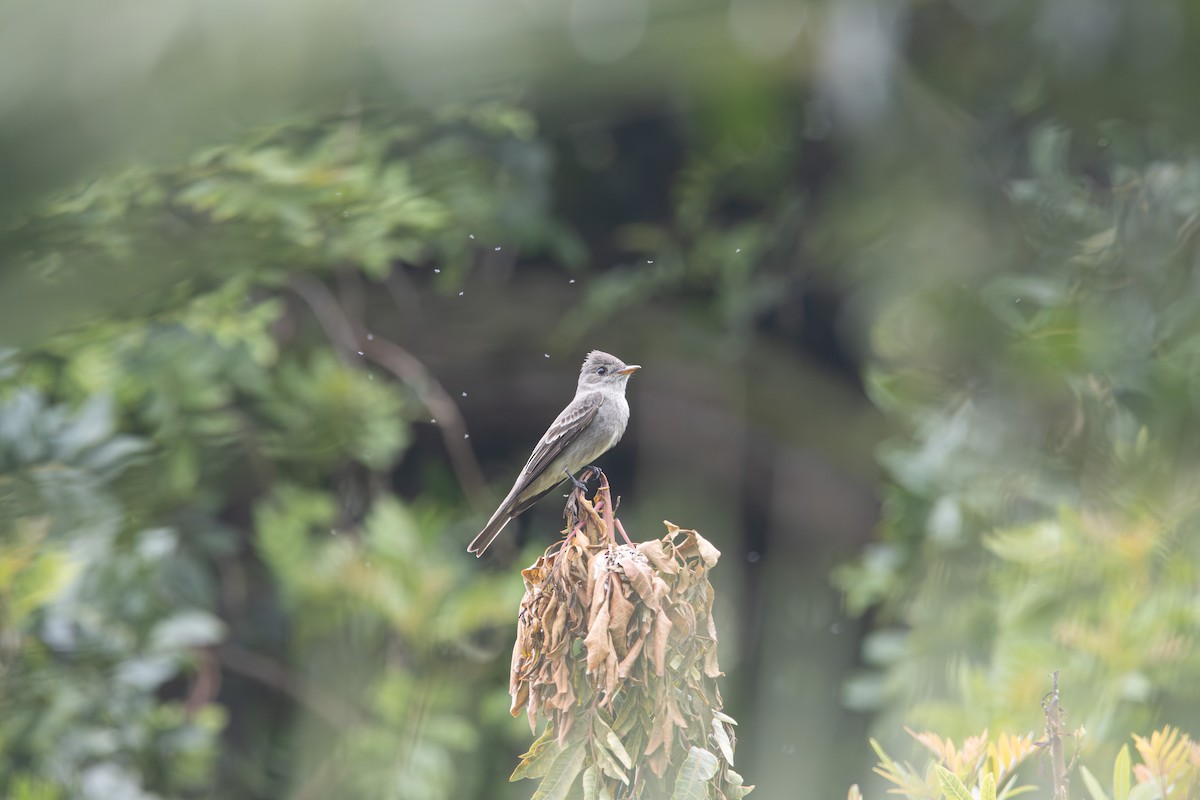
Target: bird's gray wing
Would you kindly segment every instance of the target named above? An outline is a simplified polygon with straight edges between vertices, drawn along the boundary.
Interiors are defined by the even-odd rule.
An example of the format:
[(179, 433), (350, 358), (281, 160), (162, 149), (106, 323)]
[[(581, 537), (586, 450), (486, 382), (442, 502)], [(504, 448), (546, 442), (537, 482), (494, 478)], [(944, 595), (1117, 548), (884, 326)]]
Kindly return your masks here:
[(566, 475), (529, 497), (521, 497), (541, 473), (551, 465), (595, 418), (603, 402), (603, 396), (599, 393), (592, 393), (572, 402), (554, 421), (535, 448), (508, 495), (496, 510), (483, 529), (468, 546), (468, 552), (481, 556), (511, 519), (523, 512), (562, 480), (566, 480)]
[[(530, 485), (578, 436), (595, 418), (603, 402), (603, 394), (596, 392), (583, 396), (578, 403), (573, 402), (556, 418), (533, 451), (509, 495), (509, 499), (519, 497)], [(566, 474), (561, 478), (566, 481)]]

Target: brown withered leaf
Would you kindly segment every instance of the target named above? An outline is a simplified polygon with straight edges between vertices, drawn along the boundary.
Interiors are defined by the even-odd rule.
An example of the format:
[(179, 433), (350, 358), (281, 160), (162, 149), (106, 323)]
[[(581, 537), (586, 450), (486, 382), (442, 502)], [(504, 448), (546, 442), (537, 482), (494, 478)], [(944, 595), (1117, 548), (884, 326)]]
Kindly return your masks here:
[(732, 768), (734, 739), (721, 710), (712, 588), (706, 574), (718, 561), (720, 552), (696, 532), (667, 523), (667, 535), (638, 545), (616, 544), (608, 480), (601, 474), (601, 489), (591, 501), (576, 489), (569, 504), (565, 541), (557, 543), (521, 574), (527, 589), (519, 611), (510, 682), (514, 717), (524, 708), (534, 732), (540, 720), (545, 730), (513, 777), (541, 777), (544, 786), (553, 774), (557, 790), (568, 790), (567, 777), (584, 774), (590, 796), (670, 796), (685, 755), (701, 751), (721, 765), (709, 783), (711, 797), (741, 797), (748, 791)]
[(660, 573), (671, 575), (677, 574), (679, 570), (679, 565), (674, 556), (674, 547), (669, 541), (659, 540), (651, 540), (637, 545), (638, 551), (647, 557)]
[(609, 631), (614, 649), (618, 656), (624, 656), (628, 651), (628, 627), (637, 608), (621, 591), (615, 591), (611, 593), (609, 608)]
[(584, 644), (587, 650), (587, 671), (595, 671), (603, 663), (612, 649), (612, 645), (608, 629), (609, 617), (609, 604), (602, 601), (597, 604), (596, 611), (592, 617)]
[(643, 636), (638, 638), (626, 654), (621, 660), (618, 665), (618, 678), (623, 679), (629, 675), (632, 668), (641, 654), (643, 648), (647, 638)]
[(659, 613), (655, 620), (654, 647), (652, 658), (655, 675), (661, 677), (665, 675), (666, 663), (666, 651), (668, 641), (673, 624), (665, 613)]
[(620, 559), (619, 565), (628, 581), (643, 603), (656, 612), (660, 608), (659, 591), (655, 584), (653, 571), (649, 564), (648, 559), (637, 559), (631, 555)]

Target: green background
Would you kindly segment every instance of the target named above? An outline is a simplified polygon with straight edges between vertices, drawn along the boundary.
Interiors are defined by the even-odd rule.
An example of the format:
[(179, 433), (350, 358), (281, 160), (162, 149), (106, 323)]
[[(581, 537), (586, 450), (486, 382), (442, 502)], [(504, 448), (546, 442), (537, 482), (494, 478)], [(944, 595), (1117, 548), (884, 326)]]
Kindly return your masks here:
[(1050, 671), (1060, 670), (1069, 724), (1086, 727), (1081, 756), (1104, 764), (1129, 735), (1169, 721), (1197, 733), (1197, 371), (1200, 366), (1200, 162), (1196, 162), (1200, 11), (1172, 0), (733, 2), (154, 2), (8, 2), (0, 12), (0, 795), (18, 798), (517, 798), (534, 789), (504, 780), (530, 740), (525, 721), (509, 718), (506, 674), (523, 567), (561, 527), (554, 496), (511, 526), (482, 563), (463, 550), (571, 390), (583, 354), (598, 347), (645, 367), (630, 383), (631, 429), (603, 460), (634, 538), (659, 537), (663, 518), (700, 531), (725, 554), (714, 573), (726, 709), (739, 723), (738, 769), (765, 798), (836, 796), (870, 776), (869, 733), (902, 751), (904, 723), (949, 735), (1038, 731)]

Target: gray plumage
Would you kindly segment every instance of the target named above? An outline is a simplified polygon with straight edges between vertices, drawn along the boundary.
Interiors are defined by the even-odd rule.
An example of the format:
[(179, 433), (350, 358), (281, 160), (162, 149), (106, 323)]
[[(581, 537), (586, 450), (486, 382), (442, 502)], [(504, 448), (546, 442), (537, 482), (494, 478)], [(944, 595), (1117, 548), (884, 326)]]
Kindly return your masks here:
[(567, 472), (574, 474), (611, 448), (621, 439), (629, 420), (629, 407), (625, 397), (625, 389), (629, 378), (641, 366), (624, 364), (620, 359), (600, 351), (591, 351), (582, 365), (574, 398), (552, 423), (533, 451), (510, 491), (482, 530), (468, 546), (468, 551), (479, 556), (486, 550), (508, 522), (525, 511), (551, 490), (568, 479)]

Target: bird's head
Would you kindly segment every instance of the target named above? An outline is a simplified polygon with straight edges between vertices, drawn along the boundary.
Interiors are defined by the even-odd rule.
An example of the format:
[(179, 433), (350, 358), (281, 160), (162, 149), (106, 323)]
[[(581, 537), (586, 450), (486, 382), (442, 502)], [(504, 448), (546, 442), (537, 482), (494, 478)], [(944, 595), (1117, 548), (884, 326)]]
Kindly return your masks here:
[(639, 365), (627, 365), (617, 357), (597, 350), (588, 354), (581, 368), (579, 380), (579, 389), (599, 389), (608, 386), (615, 386), (623, 388), (630, 376), (641, 368)]

